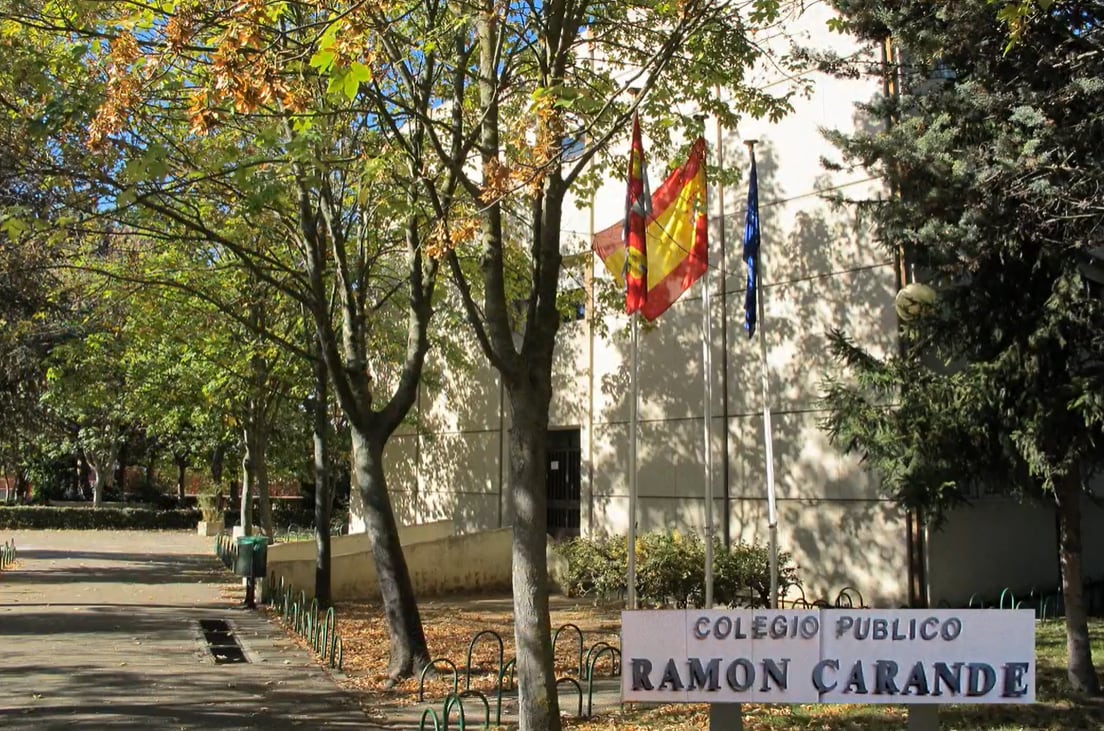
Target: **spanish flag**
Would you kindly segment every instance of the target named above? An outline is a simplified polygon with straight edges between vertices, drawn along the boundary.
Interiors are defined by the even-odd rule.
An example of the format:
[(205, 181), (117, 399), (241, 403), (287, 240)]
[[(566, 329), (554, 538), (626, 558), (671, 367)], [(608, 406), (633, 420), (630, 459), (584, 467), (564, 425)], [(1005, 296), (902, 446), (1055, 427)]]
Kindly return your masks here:
[[(651, 198), (651, 209), (646, 216), (645, 237), (647, 290), (639, 309), (647, 320), (652, 321), (660, 315), (707, 270), (708, 226), (706, 203), (705, 140), (699, 137), (692, 145), (688, 158), (679, 168), (672, 172)], [(623, 284), (626, 258), (625, 224), (620, 222), (594, 235), (593, 248), (619, 284)]]
[(650, 195), (648, 189), (646, 164), (638, 116), (634, 113), (631, 145), (627, 176), (627, 190), (623, 237), (627, 256), (623, 265), (626, 293), (626, 313), (631, 314), (645, 309), (647, 298), (648, 261), (646, 228), (648, 219), (652, 212)]

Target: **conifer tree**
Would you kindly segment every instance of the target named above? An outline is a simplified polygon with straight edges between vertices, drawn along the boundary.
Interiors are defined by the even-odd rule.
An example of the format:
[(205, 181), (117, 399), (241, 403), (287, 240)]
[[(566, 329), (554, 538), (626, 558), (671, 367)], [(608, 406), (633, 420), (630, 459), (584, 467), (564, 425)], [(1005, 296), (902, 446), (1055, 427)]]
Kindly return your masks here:
[(847, 163), (868, 168), (884, 179), (886, 191), (879, 201), (866, 201), (882, 245), (902, 258), (902, 271), (934, 289), (935, 302), (902, 325), (899, 351), (885, 358), (858, 348), (843, 331), (833, 334), (834, 353), (846, 366), (848, 378), (827, 382), (827, 430), (839, 446), (862, 454), (882, 477), (885, 491), (936, 523), (978, 485), (1055, 506), (1059, 519), (1061, 576), (1066, 618), (1069, 679), (1076, 690), (1094, 695), (1100, 691), (1091, 657), (1082, 587), (1081, 503), (1090, 481), (1104, 463), (1104, 297), (1085, 277), (1079, 263), (1101, 243), (1104, 206), (1104, 120), (1104, 56), (1101, 52), (1102, 3), (1054, 3), (1025, 17), (1014, 37), (993, 4), (919, 1), (838, 0), (842, 28), (878, 43), (890, 39), (897, 52), (888, 53), (891, 92), (863, 109), (885, 124), (875, 130), (831, 135)]

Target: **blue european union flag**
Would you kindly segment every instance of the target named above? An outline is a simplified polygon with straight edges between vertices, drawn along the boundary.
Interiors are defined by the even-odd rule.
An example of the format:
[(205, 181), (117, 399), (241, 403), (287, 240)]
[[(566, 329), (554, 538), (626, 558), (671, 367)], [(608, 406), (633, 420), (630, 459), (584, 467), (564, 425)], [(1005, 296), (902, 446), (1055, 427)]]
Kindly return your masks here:
[(751, 164), (743, 252), (743, 257), (747, 264), (747, 287), (745, 301), (745, 327), (750, 339), (755, 333), (757, 317), (757, 281), (760, 247), (760, 225), (759, 220), (757, 174), (754, 151), (751, 150)]

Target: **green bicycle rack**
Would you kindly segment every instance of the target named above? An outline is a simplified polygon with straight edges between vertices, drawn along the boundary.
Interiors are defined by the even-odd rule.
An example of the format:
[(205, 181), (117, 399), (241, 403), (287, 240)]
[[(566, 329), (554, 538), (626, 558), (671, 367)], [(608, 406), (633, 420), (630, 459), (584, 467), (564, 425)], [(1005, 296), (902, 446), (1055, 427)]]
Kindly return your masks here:
[(463, 704), (463, 698), (476, 697), (482, 702), (485, 712), (484, 729), (490, 729), (490, 713), (489, 702), (484, 694), (476, 690), (465, 690), (458, 694), (452, 693), (445, 697), (444, 706), (443, 729), (448, 729), (452, 709), (458, 709), (459, 731), (465, 731), (466, 727), (465, 714)]
[(582, 677), (584, 670), (583, 648), (584, 644), (582, 631), (577, 625), (569, 623), (560, 626), (553, 632), (552, 640), (553, 656), (555, 655), (555, 651), (560, 633), (564, 630), (572, 630), (577, 634), (578, 663), (579, 673)]
[[(587, 671), (586, 675), (587, 685), (587, 719), (592, 715), (595, 669), (597, 663), (604, 654), (608, 653), (611, 659), (610, 677), (615, 677), (620, 662), (621, 654), (619, 649), (605, 642), (598, 642), (587, 651)], [(581, 715), (581, 700), (580, 702), (580, 717)]]
[(418, 731), (429, 731), (425, 725), (427, 718), (428, 717), (433, 723), (432, 731), (441, 731), (440, 720), (438, 715), (434, 709), (430, 708), (426, 708), (423, 712), (419, 724)]
[(561, 684), (567, 683), (573, 686), (577, 692), (578, 702), (576, 718), (583, 718), (582, 708), (583, 698), (582, 689), (580, 684), (576, 679), (569, 677), (561, 677), (556, 680), (557, 690)]
[(503, 640), (500, 634), (492, 630), (483, 630), (475, 635), (469, 644), (466, 661), (466, 675), (465, 690), (471, 690), (471, 669), (473, 651), (476, 644), (481, 637), (486, 636), (491, 637), (498, 643), (498, 668), (500, 676), (503, 668), (504, 650), (504, 645)]
[(419, 676), (418, 695), (418, 702), (424, 702), (424, 686), (427, 673), (439, 663), (447, 664), (451, 669), (453, 677), (453, 687), (452, 694), (458, 694), (458, 671), (456, 665), (450, 660), (446, 658), (438, 658), (433, 660), (424, 667)]

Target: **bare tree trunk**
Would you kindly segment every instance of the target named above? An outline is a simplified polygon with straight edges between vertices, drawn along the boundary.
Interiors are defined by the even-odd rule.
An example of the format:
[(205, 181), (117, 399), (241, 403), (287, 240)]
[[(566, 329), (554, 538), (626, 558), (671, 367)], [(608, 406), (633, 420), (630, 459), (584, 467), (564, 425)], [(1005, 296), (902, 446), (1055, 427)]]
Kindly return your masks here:
[(148, 454), (146, 469), (145, 481), (147, 490), (151, 492), (155, 491), (156, 471), (156, 462), (157, 452), (151, 449)]
[[(30, 498), (31, 487), (26, 470), (23, 466), (16, 467), (16, 502), (21, 503), (29, 502)], [(79, 475), (81, 468), (78, 468)]]
[(512, 579), (519, 700), (519, 717), (523, 731), (557, 731), (561, 728), (551, 638), (547, 561), (547, 496), (545, 490), (546, 433), (548, 420), (548, 400), (516, 387), (508, 390), (513, 422), (509, 434), (510, 479), (513, 510)]
[(328, 607), (332, 604), (331, 587), (331, 543), (330, 524), (333, 502), (333, 490), (329, 467), (329, 432), (327, 374), (325, 364), (319, 355), (313, 366), (315, 383), (315, 390), (311, 405), (312, 411), (314, 458), (313, 466), (315, 487), (314, 511), (316, 547), (315, 595), (321, 606)]
[(1075, 468), (1072, 472), (1057, 483), (1055, 489), (1060, 531), (1059, 544), (1062, 586), (1065, 609), (1068, 661), (1068, 677), (1073, 688), (1076, 692), (1088, 695), (1100, 695), (1100, 684), (1093, 665), (1083, 588), (1081, 524), (1081, 510), (1080, 506), (1082, 489), (1079, 470)]
[(182, 505), (186, 497), (186, 478), (187, 456), (179, 453), (174, 453), (174, 464), (177, 469), (176, 488), (178, 500)]
[(258, 424), (254, 426), (253, 433), (254, 442), (252, 459), (255, 479), (254, 488), (259, 503), (262, 530), (271, 540), (275, 535), (267, 469), (268, 430), (263, 421), (263, 415), (258, 413)]
[(104, 491), (104, 478), (97, 468), (92, 484), (93, 498), (92, 504), (94, 508), (102, 507)]
[(240, 525), (244, 535), (252, 535), (253, 524), (252, 507), (252, 494), (254, 479), (254, 467), (252, 451), (252, 439), (248, 427), (243, 430), (243, 451), (241, 463), (240, 520)]
[(399, 540), (397, 526), (387, 490), (383, 466), (382, 453), (386, 439), (366, 433), (353, 424), (352, 439), (355, 468), (355, 482), (362, 498), (367, 532), (377, 573), (390, 640), (390, 659), (388, 674), (393, 682), (420, 672), (429, 661), (427, 645), (411, 580)]
[[(512, 574), (519, 695), (518, 715), (521, 731), (559, 731), (562, 727), (556, 690), (550, 627), (546, 547), (545, 444), (551, 391), (552, 354), (560, 318), (554, 303), (562, 258), (559, 248), (562, 199), (566, 189), (558, 170), (550, 165), (540, 193), (532, 198), (533, 289), (517, 322), (511, 322), (511, 295), (507, 292), (503, 211), (499, 201), (485, 207), (481, 213), (483, 307), (476, 306), (455, 254), (449, 263), (460, 286), (467, 313), (482, 347), (502, 376), (514, 420), (510, 432), (510, 484), (513, 512)], [(479, 49), (478, 95), (481, 114), (480, 151), (483, 168), (500, 163), (500, 100), (499, 15), (491, 2), (485, 1), (475, 25)], [(563, 57), (553, 61), (553, 78), (561, 69)]]
[(93, 494), (93, 507), (100, 507), (103, 502), (105, 492), (113, 486), (115, 474), (114, 467), (117, 451), (116, 447), (110, 447), (100, 454), (96, 454), (91, 450), (86, 451), (86, 460), (95, 473), (92, 484)]
[(87, 457), (82, 450), (78, 456), (73, 486), (75, 494), (83, 496), (85, 495), (89, 486), (90, 482), (89, 466)]

